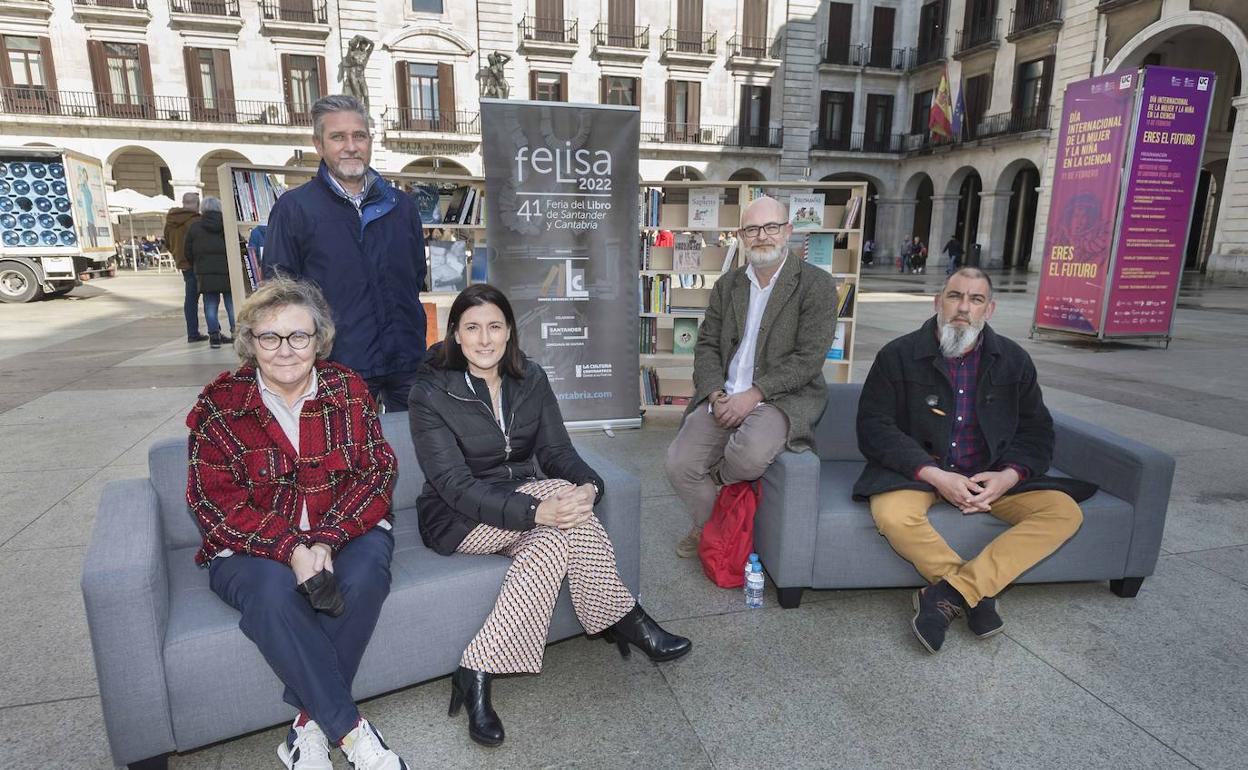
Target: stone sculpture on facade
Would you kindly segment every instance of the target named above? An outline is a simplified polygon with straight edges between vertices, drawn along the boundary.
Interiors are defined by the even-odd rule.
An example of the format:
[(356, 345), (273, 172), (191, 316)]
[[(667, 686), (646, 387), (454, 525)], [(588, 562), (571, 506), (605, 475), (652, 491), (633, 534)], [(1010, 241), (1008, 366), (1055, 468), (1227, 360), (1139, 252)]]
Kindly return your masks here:
[(343, 85), (342, 93), (358, 98), (367, 106), (369, 101), (368, 88), (365, 77), (366, 66), (374, 47), (374, 42), (362, 35), (357, 34), (350, 40), (347, 51), (340, 64), (338, 79)]

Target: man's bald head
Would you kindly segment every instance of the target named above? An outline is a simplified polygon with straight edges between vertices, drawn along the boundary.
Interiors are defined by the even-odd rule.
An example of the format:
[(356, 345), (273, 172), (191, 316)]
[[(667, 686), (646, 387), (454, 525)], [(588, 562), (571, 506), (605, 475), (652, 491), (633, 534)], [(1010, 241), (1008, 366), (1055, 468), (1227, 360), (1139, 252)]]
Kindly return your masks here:
[(773, 222), (784, 223), (788, 221), (788, 212), (786, 207), (773, 197), (763, 196), (756, 199), (748, 205), (742, 215), (742, 227), (753, 225), (760, 225)]

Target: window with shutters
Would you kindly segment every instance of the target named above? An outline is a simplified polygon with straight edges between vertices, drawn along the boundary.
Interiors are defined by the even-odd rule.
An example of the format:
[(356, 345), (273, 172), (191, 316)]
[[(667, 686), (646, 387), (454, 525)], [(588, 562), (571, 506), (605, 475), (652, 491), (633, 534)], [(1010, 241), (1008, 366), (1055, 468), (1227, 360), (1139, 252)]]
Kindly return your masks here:
[(1020, 116), (1032, 116), (1038, 113), (1042, 105), (1042, 96), (1045, 91), (1045, 82), (1049, 74), (1046, 70), (1046, 59), (1038, 59), (1021, 64), (1018, 68), (1017, 87), (1017, 99), (1014, 112)]
[(309, 114), (312, 106), (322, 96), (320, 88), (320, 77), (317, 56), (289, 55), (290, 106), (293, 113), (304, 114)]
[(439, 112), (438, 89), (438, 68), (436, 64), (424, 64), (408, 63), (408, 97), (410, 106), (417, 120), (435, 121)]
[(24, 113), (50, 111), (52, 96), (49, 92), (55, 90), (55, 83), (48, 51), (48, 40), (30, 37), (7, 35), (0, 38), (0, 53), (3, 59), (0, 63), (0, 101), (7, 103), (11, 111)]
[(911, 134), (927, 134), (929, 130), (929, 123), (930, 111), (934, 93), (932, 89), (914, 94), (913, 101), (911, 126), (910, 130)]
[(113, 104), (138, 106), (144, 104), (148, 95), (144, 93), (142, 68), (138, 44), (114, 43), (104, 43), (103, 46), (108, 83)]
[(894, 99), (893, 95), (881, 94), (867, 94), (866, 129), (863, 149), (868, 152), (875, 151), (889, 151)]
[(850, 131), (852, 123), (853, 92), (824, 91), (821, 95), (821, 107), (819, 119), (819, 128), (820, 148), (825, 149), (848, 149), (850, 142)]
[(944, 0), (936, 0), (923, 6), (920, 12), (919, 32), (916, 55), (916, 65), (934, 61), (944, 56), (945, 14), (945, 5)]
[(963, 127), (963, 134), (965, 138), (972, 139), (977, 136), (991, 98), (992, 73), (985, 73), (965, 79), (964, 94), (966, 114)]
[(604, 76), (603, 104), (631, 106), (637, 106), (637, 79), (630, 77)]
[(825, 63), (838, 64), (850, 64), (850, 58), (853, 5), (848, 3), (833, 2), (829, 3), (827, 35), (822, 58)]
[(770, 130), (769, 122), (770, 90), (769, 86), (743, 85), (742, 90), (742, 99), (739, 124), (739, 145), (744, 146), (754, 146), (759, 147), (768, 146)]
[(667, 81), (667, 128), (666, 135), (668, 141), (697, 143), (703, 140), (700, 134), (700, 96), (701, 84), (695, 81)]
[(218, 81), (218, 74), (215, 70), (213, 53), (212, 49), (197, 49), (195, 60), (197, 67), (196, 75), (199, 85), (203, 107), (207, 110), (215, 110), (218, 106), (217, 94), (219, 86)]
[(533, 99), (540, 101), (566, 101), (566, 96), (562, 89), (563, 78), (560, 73), (542, 72), (534, 72), (534, 90)]

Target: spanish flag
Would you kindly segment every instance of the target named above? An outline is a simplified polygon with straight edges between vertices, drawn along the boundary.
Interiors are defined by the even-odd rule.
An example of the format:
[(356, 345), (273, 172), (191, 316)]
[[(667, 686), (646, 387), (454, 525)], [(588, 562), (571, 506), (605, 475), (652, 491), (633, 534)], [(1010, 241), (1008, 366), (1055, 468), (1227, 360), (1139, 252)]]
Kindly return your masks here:
[(930, 109), (929, 118), (929, 130), (931, 134), (948, 139), (952, 138), (951, 115), (952, 117), (951, 90), (946, 67), (942, 74), (937, 90)]

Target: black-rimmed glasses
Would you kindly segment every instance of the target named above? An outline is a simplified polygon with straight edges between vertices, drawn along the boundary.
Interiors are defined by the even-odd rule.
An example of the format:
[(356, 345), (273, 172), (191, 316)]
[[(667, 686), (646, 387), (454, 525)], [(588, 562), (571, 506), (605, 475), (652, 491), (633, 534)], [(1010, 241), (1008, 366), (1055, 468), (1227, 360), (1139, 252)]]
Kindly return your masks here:
[(757, 238), (762, 233), (769, 235), (777, 235), (787, 223), (779, 222), (773, 222), (760, 225), (754, 225), (743, 227), (741, 229), (742, 234), (751, 238)]
[(293, 350), (299, 350), (306, 349), (310, 343), (314, 335), (303, 331), (296, 331), (286, 335), (279, 335), (272, 332), (268, 332), (251, 336), (262, 349), (269, 351), (275, 351), (280, 347), (283, 341), (287, 342)]

